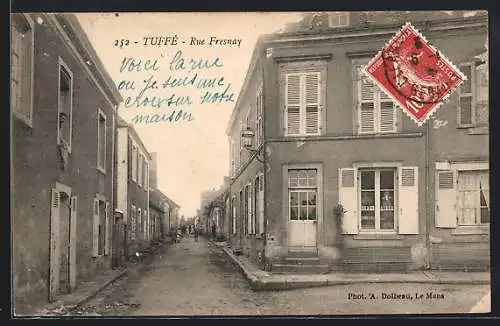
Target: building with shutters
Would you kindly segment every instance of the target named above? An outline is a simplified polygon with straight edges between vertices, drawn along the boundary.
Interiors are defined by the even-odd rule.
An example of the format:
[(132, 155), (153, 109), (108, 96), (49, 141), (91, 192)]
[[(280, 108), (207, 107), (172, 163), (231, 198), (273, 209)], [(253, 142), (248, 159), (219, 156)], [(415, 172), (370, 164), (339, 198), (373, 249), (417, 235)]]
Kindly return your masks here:
[(74, 291), (81, 283), (103, 273), (111, 268), (110, 244), (111, 240), (114, 166), (113, 161), (116, 108), (122, 99), (75, 17), (70, 14), (12, 14), (11, 45), (12, 181), (12, 252), (13, 300), (15, 313), (29, 312), (34, 306), (56, 300), (60, 295)]
[[(487, 110), (475, 87), (467, 83), (438, 109), (433, 118), (420, 128), (375, 85), (360, 70), (408, 20), (421, 31), (435, 47), (479, 82), (475, 56), (483, 51), (487, 33), (487, 13), (427, 12), (346, 12), (307, 14), (301, 22), (288, 25), (283, 32), (259, 37), (245, 79), (226, 131), (229, 139), (231, 180), (230, 187), (232, 246), (263, 267), (277, 271), (324, 272), (328, 270), (361, 271), (388, 271), (421, 269), (438, 266), (453, 254), (456, 263), (465, 256), (486, 255), (490, 200), (483, 200), (487, 194), (488, 138), (484, 123)], [(333, 211), (339, 202), (346, 211), (339, 224), (334, 217)], [(250, 145), (245, 135), (253, 135)]]
[(132, 125), (118, 117), (116, 143), (117, 151), (116, 158), (117, 162), (116, 189), (116, 210), (123, 214), (124, 232), (124, 253), (125, 257), (129, 257), (149, 247), (149, 222), (149, 168), (151, 156), (144, 144)]

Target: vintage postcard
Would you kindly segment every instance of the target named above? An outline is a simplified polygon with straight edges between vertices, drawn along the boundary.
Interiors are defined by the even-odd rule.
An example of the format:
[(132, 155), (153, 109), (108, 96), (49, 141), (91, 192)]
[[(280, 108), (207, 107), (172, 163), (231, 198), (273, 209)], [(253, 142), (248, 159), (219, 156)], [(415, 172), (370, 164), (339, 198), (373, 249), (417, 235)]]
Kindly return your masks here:
[(340, 12), (128, 13), (11, 13), (11, 42), (12, 204), (12, 309), (15, 316), (221, 316), (430, 314), (490, 312), (490, 238), (488, 13), (484, 11), (344, 11)]

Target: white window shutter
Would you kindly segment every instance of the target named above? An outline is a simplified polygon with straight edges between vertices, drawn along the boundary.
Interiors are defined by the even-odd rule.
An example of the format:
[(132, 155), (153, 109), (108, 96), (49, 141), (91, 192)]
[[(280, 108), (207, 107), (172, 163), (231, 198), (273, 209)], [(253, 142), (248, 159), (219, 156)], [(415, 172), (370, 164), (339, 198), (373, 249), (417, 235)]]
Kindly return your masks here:
[(98, 255), (99, 235), (99, 200), (96, 198), (94, 198), (93, 201), (93, 240), (92, 253), (93, 257), (97, 257)]
[(357, 182), (356, 169), (352, 168), (339, 168), (339, 202), (343, 207), (345, 211), (342, 222), (342, 230), (344, 234), (358, 234), (358, 219), (357, 206), (358, 208)]
[(264, 178), (262, 174), (259, 178), (259, 209), (260, 207), (259, 216), (259, 227), (260, 233), (264, 233), (264, 204), (265, 206), (264, 197), (264, 185), (263, 187)]
[(250, 183), (248, 186), (248, 208), (247, 206), (248, 212), (247, 222), (248, 226), (248, 234), (253, 234), (253, 225), (252, 221), (253, 211), (253, 195), (252, 186)]
[(399, 216), (398, 221), (399, 229), (398, 234), (418, 234), (419, 230), (419, 221), (418, 198), (419, 194), (418, 187), (418, 167), (410, 167), (405, 166), (398, 169), (399, 174), (398, 178), (399, 190), (398, 188), (399, 196), (398, 204), (399, 206)]
[(380, 132), (385, 133), (396, 132), (396, 121), (397, 123), (396, 109), (395, 105), (392, 99), (383, 91), (379, 90), (380, 119), (379, 118), (380, 124)]
[(320, 118), (321, 87), (321, 72), (312, 72), (304, 75), (305, 81), (305, 134), (319, 134)]
[(358, 76), (357, 81), (358, 98), (357, 96), (358, 116), (358, 133), (371, 133), (375, 132), (375, 124), (376, 120), (375, 113), (375, 85), (369, 78), (364, 75), (362, 71), (363, 67), (361, 66), (357, 66), (357, 72)]
[(435, 226), (438, 228), (455, 228), (457, 225), (457, 191), (456, 187), (457, 181), (457, 176), (455, 171), (451, 170), (436, 171), (436, 196), (435, 219)]
[(70, 235), (70, 251), (69, 255), (70, 273), (70, 287), (72, 290), (76, 288), (76, 245), (77, 247), (76, 238), (77, 240), (76, 233), (77, 229), (76, 225), (77, 217), (77, 196), (71, 196), (71, 202)]
[(300, 112), (300, 74), (286, 74), (285, 77), (285, 129), (287, 135), (298, 135), (300, 132), (301, 119)]
[(59, 242), (59, 238), (60, 210), (60, 195), (58, 189), (52, 189), (51, 194), (51, 208), (50, 231), (50, 266), (49, 271), (50, 275), (49, 286), (49, 299), (51, 302), (55, 300), (59, 287), (60, 254)]
[(105, 205), (105, 240), (104, 253), (105, 255), (109, 255), (110, 253), (110, 230), (109, 211), (109, 202), (106, 202)]

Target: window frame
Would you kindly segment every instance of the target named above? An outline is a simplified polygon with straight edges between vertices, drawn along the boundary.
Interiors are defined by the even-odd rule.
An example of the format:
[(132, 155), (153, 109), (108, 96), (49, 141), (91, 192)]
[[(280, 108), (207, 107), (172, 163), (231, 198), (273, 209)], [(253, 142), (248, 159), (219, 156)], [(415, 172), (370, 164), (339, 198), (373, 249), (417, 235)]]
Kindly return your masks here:
[(237, 234), (237, 223), (236, 200), (236, 196), (233, 195), (231, 198), (231, 202), (232, 226), (232, 233), (233, 235)]
[[(97, 152), (97, 168), (101, 173), (105, 174), (106, 172), (106, 165), (107, 157), (106, 159), (107, 154), (106, 150), (107, 146), (107, 125), (106, 127), (107, 119), (106, 115), (104, 112), (101, 108), (98, 108), (97, 121), (97, 137), (98, 141)], [(101, 124), (101, 118), (103, 118), (104, 122), (104, 140), (101, 140), (100, 132)], [(101, 145), (105, 146), (104, 147), (103, 162), (100, 162), (101, 155), (100, 150), (101, 152)], [(103, 144), (101, 144), (101, 141), (103, 141)]]
[(256, 147), (259, 148), (260, 146), (263, 142), (263, 108), (263, 87), (264, 86), (260, 85), (257, 89), (256, 108), (255, 130)]
[(138, 170), (137, 163), (137, 155), (138, 149), (137, 145), (133, 139), (132, 138), (132, 142), (131, 151), (132, 149), (131, 157), (132, 163), (131, 161), (132, 166), (131, 168), (132, 180), (133, 182), (137, 182), (137, 168)]
[[(474, 229), (481, 230), (487, 228), (491, 225), (491, 195), (490, 198), (490, 205), (489, 209), (490, 221), (489, 223), (463, 224), (459, 223), (460, 219), (459, 216), (460, 212), (458, 211), (459, 203), (459, 177), (461, 173), (468, 172), (479, 172), (477, 173), (486, 172), (489, 176), (490, 171), (488, 163), (459, 163), (455, 164), (451, 164), (451, 171), (455, 171), (457, 187), (456, 188), (456, 198), (457, 214), (456, 229), (460, 230), (461, 229), (465, 230), (470, 229)], [(490, 180), (488, 180), (488, 191), (490, 194)], [(480, 202), (478, 207), (475, 209), (480, 210)], [(479, 218), (480, 220), (480, 213)]]
[[(71, 153), (72, 145), (72, 137), (73, 101), (73, 90), (74, 92), (73, 83), (74, 77), (72, 72), (69, 67), (59, 55), (58, 60), (58, 68), (57, 95), (58, 93), (57, 102), (58, 100), (57, 109), (57, 145), (61, 145), (61, 140), (62, 140), (67, 144), (68, 153)], [(69, 123), (69, 141), (61, 138), (60, 125), (61, 111), (61, 76), (62, 70), (65, 70), (67, 74), (70, 79), (69, 94), (70, 99), (69, 102), (70, 106), (69, 111), (69, 116), (67, 119), (67, 123)]]
[[(401, 118), (397, 103), (389, 97), (386, 101), (381, 101), (381, 94), (384, 94), (374, 81), (371, 82), (374, 84), (373, 100), (374, 112), (374, 122), (373, 131), (362, 131), (362, 123), (361, 116), (362, 118), (361, 106), (362, 100), (360, 97), (360, 85), (363, 79), (368, 77), (358, 75), (358, 66), (366, 66), (370, 60), (369, 58), (357, 58), (352, 60), (351, 64), (353, 83), (353, 106), (355, 110), (354, 121), (354, 129), (356, 134), (361, 135), (368, 135), (391, 134), (398, 133), (400, 129), (400, 124)], [(392, 101), (394, 110), (393, 117), (393, 127), (391, 131), (382, 131), (381, 122), (382, 108), (381, 103)]]
[[(33, 19), (27, 14), (21, 13), (17, 13), (11, 15), (11, 33), (10, 31), (11, 42), (10, 49), (11, 51), (9, 59), (11, 63), (11, 67), (10, 71), (11, 77), (9, 93), (11, 97), (10, 101), (11, 111), (14, 117), (25, 123), (28, 127), (33, 128), (34, 100), (34, 56), (35, 58), (34, 39), (35, 25)], [(24, 34), (29, 33), (30, 39), (28, 44), (25, 49), (23, 44), (21, 44), (21, 54), (19, 72), (20, 76), (19, 91), (19, 97), (17, 98), (19, 102), (19, 107), (15, 107), (12, 102), (12, 77), (13, 73), (12, 68), (12, 45), (14, 25), (18, 25), (23, 24), (27, 29)], [(26, 91), (25, 87), (26, 80), (22, 79), (25, 74), (25, 69), (29, 69), (28, 73), (29, 79), (28, 99), (23, 101), (23, 90)], [(25, 105), (29, 106), (29, 117), (24, 114), (20, 108), (20, 107)], [(24, 62), (23, 53), (29, 53), (28, 62)], [(21, 23), (20, 20), (24, 20)]]
[[(335, 12), (329, 12), (328, 15), (328, 23), (330, 28), (338, 28), (345, 27), (349, 26), (350, 22), (350, 17), (349, 12), (339, 11)], [(340, 24), (333, 24), (333, 19), (334, 17), (338, 18), (339, 22), (343, 14), (344, 15), (346, 22), (346, 23), (342, 25)]]
[[(361, 167), (357, 168), (358, 187), (357, 191), (358, 197), (358, 226), (360, 234), (375, 234), (397, 234), (398, 232), (399, 225), (398, 221), (399, 217), (398, 211), (399, 207), (399, 191), (398, 174), (401, 167), (395, 166), (379, 166), (375, 167)], [(393, 182), (394, 186), (393, 195), (394, 208), (393, 206), (394, 218), (394, 225), (392, 229), (380, 229), (380, 215), (381, 211), (380, 206), (380, 171), (393, 171)], [(374, 171), (374, 177), (375, 209), (375, 227), (372, 229), (362, 228), (362, 204), (361, 195), (362, 191), (361, 184), (361, 173), (367, 171)]]

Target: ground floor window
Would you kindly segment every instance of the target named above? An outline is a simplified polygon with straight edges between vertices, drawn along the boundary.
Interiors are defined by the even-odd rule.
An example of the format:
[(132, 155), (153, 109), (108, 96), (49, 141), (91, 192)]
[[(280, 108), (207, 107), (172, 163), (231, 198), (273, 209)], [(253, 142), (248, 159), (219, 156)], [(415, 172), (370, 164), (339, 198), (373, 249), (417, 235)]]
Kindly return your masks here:
[(468, 226), (486, 224), (490, 223), (490, 212), (489, 189), (489, 175), (488, 171), (458, 171), (458, 225), (463, 226)]
[(289, 220), (317, 220), (317, 196), (318, 192), (317, 185), (317, 169), (288, 169), (288, 188), (289, 210)]
[(394, 230), (396, 226), (395, 201), (396, 189), (396, 169), (388, 168), (382, 169), (359, 169), (359, 193), (360, 203), (361, 221), (360, 226), (361, 230)]

